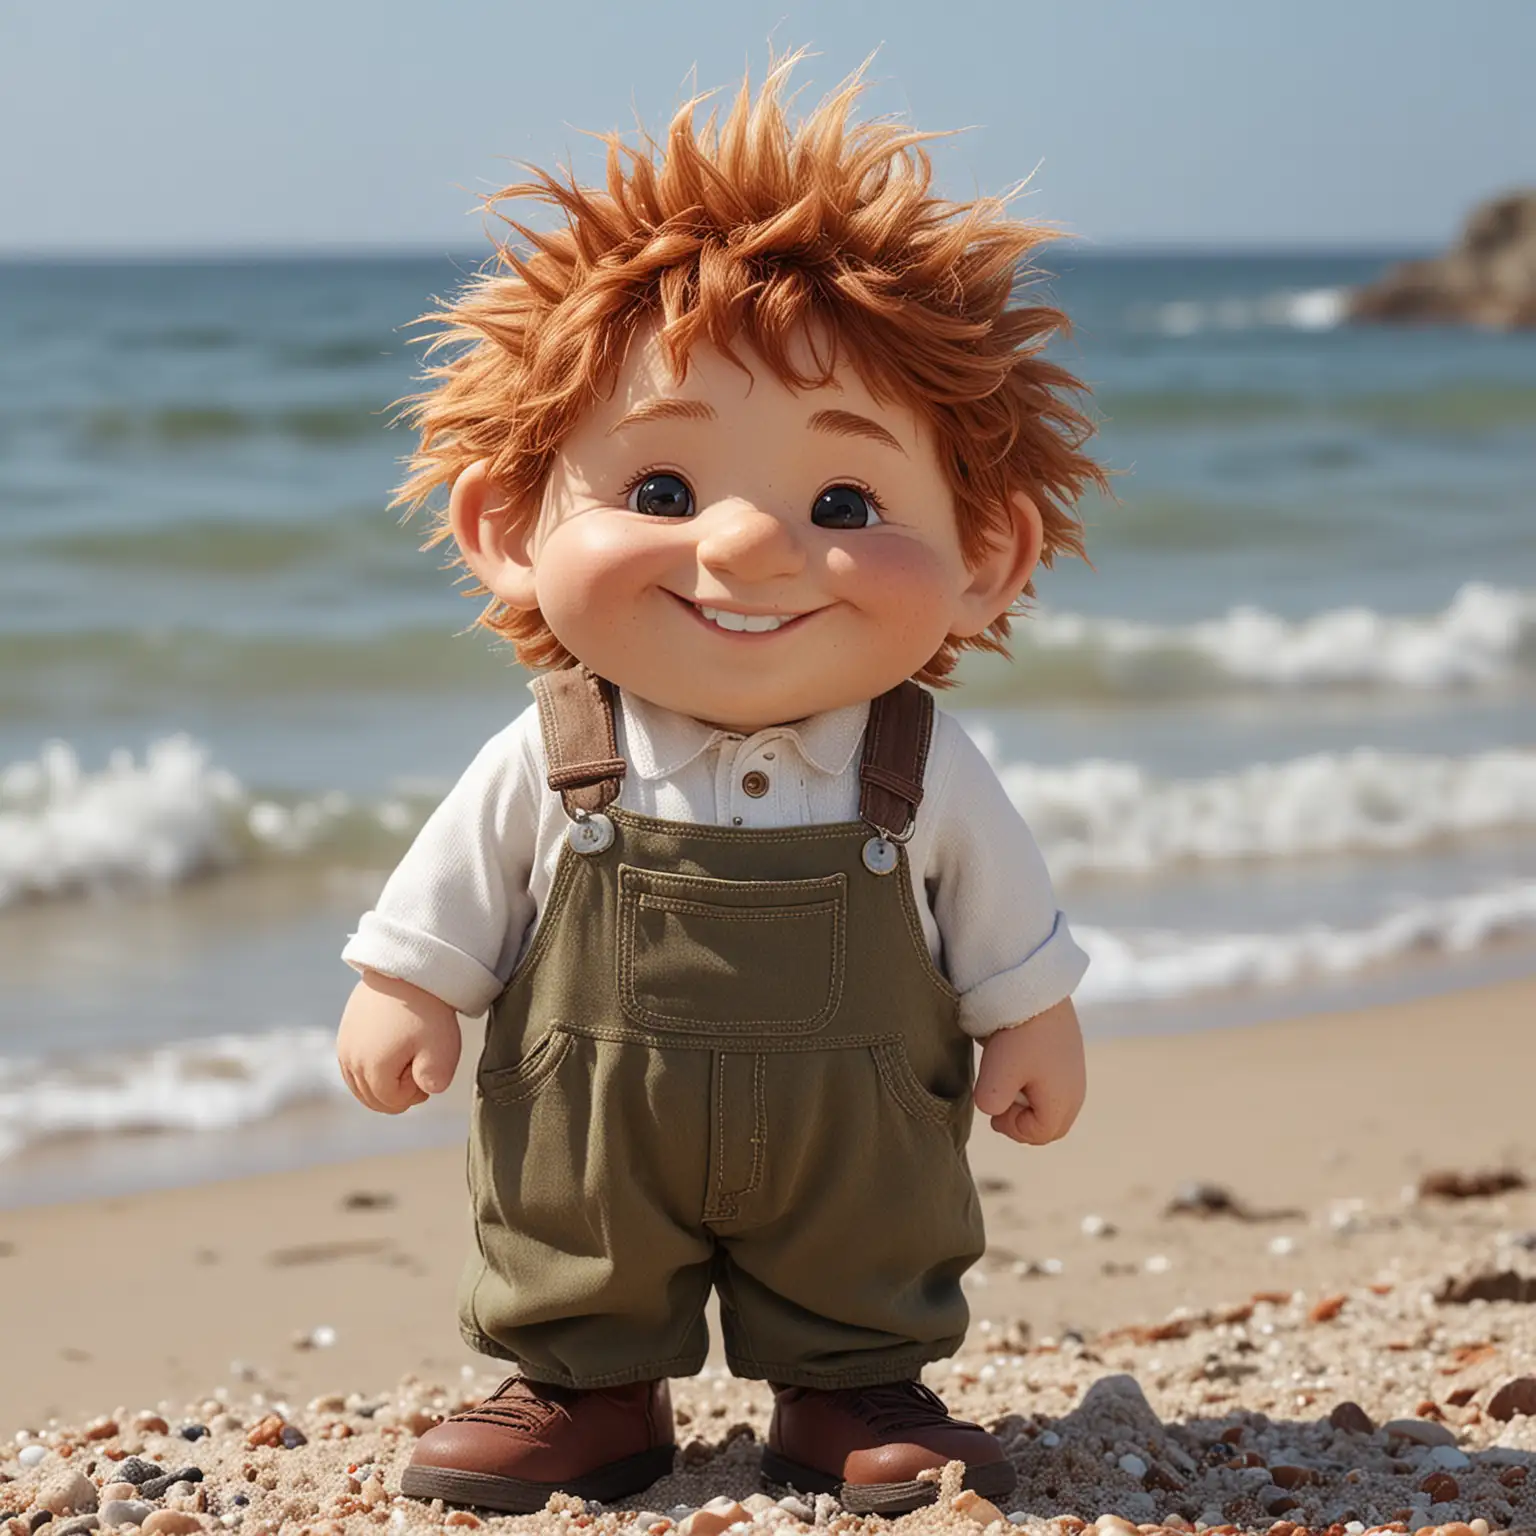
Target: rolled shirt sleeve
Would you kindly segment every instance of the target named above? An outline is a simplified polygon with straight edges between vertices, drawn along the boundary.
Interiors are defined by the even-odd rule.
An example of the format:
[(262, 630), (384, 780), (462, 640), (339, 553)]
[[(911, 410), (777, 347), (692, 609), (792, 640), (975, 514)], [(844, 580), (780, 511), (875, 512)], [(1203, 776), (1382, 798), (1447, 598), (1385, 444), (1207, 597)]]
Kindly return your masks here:
[(529, 884), (537, 842), (541, 776), (531, 751), (537, 733), (537, 713), (532, 709), (488, 742), (422, 828), (386, 884), (373, 910), (364, 913), (341, 958), (354, 969), (375, 971), (414, 984), (466, 1015), (483, 1013), (501, 992), (536, 914)]
[(936, 791), (934, 838), (926, 869), (927, 892), (941, 940), (945, 972), (960, 996), (960, 1027), (977, 1039), (1036, 1016), (1069, 996), (1085, 974), (1089, 959), (1073, 939), (1065, 915), (1058, 909), (1050, 877), (1038, 844), (980, 750), (951, 717), (939, 716), (944, 730), (934, 765), (941, 775)]

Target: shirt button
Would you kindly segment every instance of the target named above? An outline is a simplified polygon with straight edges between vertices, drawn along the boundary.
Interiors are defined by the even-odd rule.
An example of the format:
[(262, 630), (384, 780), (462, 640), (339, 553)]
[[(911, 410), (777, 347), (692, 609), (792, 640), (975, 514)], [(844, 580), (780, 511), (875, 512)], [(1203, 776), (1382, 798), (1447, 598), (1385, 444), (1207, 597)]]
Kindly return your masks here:
[(751, 770), (744, 775), (741, 782), (741, 786), (744, 793), (753, 798), (760, 798), (768, 792), (770, 782), (766, 774), (758, 770)]

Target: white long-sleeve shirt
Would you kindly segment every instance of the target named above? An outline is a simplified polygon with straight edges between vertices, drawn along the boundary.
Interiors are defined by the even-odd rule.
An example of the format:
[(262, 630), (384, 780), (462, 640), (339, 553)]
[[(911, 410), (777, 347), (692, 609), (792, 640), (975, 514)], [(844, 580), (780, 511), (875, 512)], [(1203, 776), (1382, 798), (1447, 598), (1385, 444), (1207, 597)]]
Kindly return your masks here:
[[(408, 981), (469, 1016), (484, 1012), (501, 992), (543, 913), (568, 824), (559, 796), (551, 791), (535, 705), (487, 743), (420, 832), (342, 953), (346, 963)], [(916, 907), (931, 956), (961, 996), (961, 1027), (976, 1039), (1027, 1020), (1071, 994), (1088, 962), (1072, 938), (1038, 847), (985, 758), (953, 718), (936, 709), (923, 798), (907, 850)], [(617, 803), (641, 815), (681, 822), (760, 829), (858, 820), (858, 768), (869, 705), (858, 704), (746, 735), (728, 732), (621, 693), (617, 719), (619, 750), (629, 763)]]

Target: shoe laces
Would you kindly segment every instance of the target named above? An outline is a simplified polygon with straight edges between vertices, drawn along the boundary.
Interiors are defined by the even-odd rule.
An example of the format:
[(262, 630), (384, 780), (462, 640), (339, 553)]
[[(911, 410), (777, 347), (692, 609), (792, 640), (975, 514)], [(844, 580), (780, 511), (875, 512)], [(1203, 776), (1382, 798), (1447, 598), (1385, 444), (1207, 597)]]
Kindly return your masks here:
[(568, 1414), (566, 1405), (580, 1396), (579, 1390), (546, 1383), (535, 1383), (521, 1377), (511, 1377), (502, 1382), (491, 1396), (460, 1416), (467, 1419), (487, 1421), (515, 1430), (532, 1431), (556, 1416)]
[(919, 1381), (906, 1380), (867, 1387), (838, 1389), (850, 1409), (877, 1434), (887, 1434), (956, 1424), (941, 1397)]

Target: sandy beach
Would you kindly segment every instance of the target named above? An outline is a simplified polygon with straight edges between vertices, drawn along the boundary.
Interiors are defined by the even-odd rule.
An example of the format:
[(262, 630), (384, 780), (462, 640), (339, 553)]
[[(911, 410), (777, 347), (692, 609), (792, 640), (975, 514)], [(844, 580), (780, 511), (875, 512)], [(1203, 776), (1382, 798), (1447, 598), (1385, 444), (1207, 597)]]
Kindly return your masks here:
[[(1017, 1524), (1071, 1531), (1072, 1518), (1237, 1526), (1382, 1524), (1536, 1528), (1522, 1469), (1536, 1461), (1536, 1416), (1494, 1417), (1498, 1390), (1536, 1367), (1536, 1197), (1519, 1183), (1536, 1170), (1536, 1134), (1530, 1118), (1536, 979), (1363, 1010), (1222, 1031), (1102, 1042), (1090, 1048), (1090, 1101), (1073, 1135), (1050, 1149), (1020, 1148), (978, 1125), (971, 1156), (987, 1209), (990, 1252), (971, 1277), (972, 1329), (962, 1356), (925, 1373), (956, 1411), (1002, 1429), (1021, 1476), (1006, 1511)], [(0, 1509), (27, 1531), (59, 1478), (87, 1469), (98, 1494), (126, 1453), (205, 1477), (162, 1498), (207, 1529), (281, 1532), (380, 1523), (441, 1529), (446, 1512), (392, 1499), (414, 1433), (490, 1387), (502, 1372), (458, 1341), (452, 1293), (468, 1238), (459, 1147), (100, 1201), (0, 1212)], [(771, 1399), (762, 1384), (733, 1382), (717, 1365), (673, 1390), (683, 1415), (679, 1472), (626, 1510), (490, 1520), (511, 1528), (635, 1530), (635, 1510), (678, 1522), (710, 1499), (750, 1500)], [(1427, 1177), (1504, 1171), (1521, 1177), (1463, 1199), (1428, 1193)], [(980, 1529), (950, 1490), (899, 1528)], [(1458, 1304), (1442, 1289), (1458, 1277), (1510, 1272), (1497, 1299)], [(758, 1496), (731, 1519), (792, 1529), (800, 1514)], [(300, 1430), (305, 1446), (262, 1446), (264, 1417)], [(1355, 1402), (1379, 1429), (1328, 1420), (1342, 1402)], [(858, 1525), (826, 1505), (806, 1508), (804, 1523)], [(193, 1440), (176, 1433), (190, 1422), (212, 1430)]]

